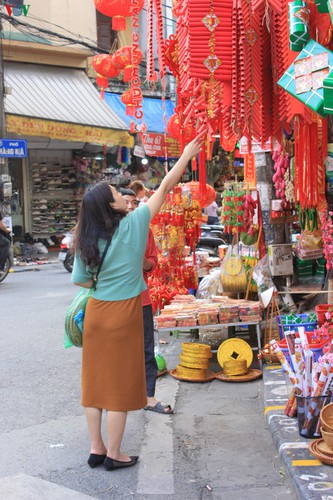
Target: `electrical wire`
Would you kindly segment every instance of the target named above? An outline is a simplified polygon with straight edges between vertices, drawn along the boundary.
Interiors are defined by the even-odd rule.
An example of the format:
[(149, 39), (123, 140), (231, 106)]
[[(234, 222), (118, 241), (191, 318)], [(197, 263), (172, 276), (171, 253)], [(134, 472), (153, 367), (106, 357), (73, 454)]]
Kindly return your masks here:
[(107, 54), (110, 52), (96, 45), (93, 45), (84, 41), (79, 41), (65, 35), (59, 34), (55, 32), (39, 27), (34, 26), (29, 23), (22, 22), (13, 17), (3, 13), (0, 13), (0, 18), (1, 18), (7, 21), (14, 27), (19, 30), (25, 28), (29, 30), (34, 30), (40, 33), (42, 33), (52, 37), (59, 38), (65, 40), (71, 44), (78, 44), (90, 49), (98, 53)]

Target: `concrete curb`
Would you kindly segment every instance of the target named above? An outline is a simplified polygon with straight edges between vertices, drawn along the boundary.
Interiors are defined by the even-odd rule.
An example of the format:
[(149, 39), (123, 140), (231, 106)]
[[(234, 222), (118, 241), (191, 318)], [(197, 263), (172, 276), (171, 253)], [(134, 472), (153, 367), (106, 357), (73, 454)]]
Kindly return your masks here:
[(264, 365), (263, 371), (265, 415), (275, 444), (281, 459), (290, 477), (296, 493), (301, 500), (333, 500), (333, 467), (322, 463), (307, 449), (312, 440), (304, 438), (299, 434), (297, 418), (291, 418), (284, 415), (284, 410), (288, 397), (291, 388), (287, 382), (285, 375), (280, 365)]

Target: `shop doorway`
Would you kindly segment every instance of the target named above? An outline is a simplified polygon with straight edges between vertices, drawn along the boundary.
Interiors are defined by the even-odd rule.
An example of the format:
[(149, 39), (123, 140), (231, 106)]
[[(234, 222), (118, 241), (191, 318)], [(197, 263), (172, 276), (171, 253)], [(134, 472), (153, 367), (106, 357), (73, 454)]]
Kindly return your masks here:
[(24, 221), (24, 204), (23, 181), (23, 170), (22, 159), (18, 158), (8, 158), (8, 172), (11, 178), (12, 186), (12, 197), (10, 201), (10, 205), (14, 238), (14, 240), (23, 240), (25, 232)]

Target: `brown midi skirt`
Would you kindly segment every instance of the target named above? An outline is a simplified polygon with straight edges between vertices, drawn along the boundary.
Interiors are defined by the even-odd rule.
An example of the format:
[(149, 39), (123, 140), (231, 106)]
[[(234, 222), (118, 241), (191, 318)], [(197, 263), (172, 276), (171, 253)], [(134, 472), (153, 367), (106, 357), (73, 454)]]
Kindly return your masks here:
[(84, 324), (82, 361), (82, 406), (117, 411), (129, 411), (143, 408), (147, 403), (145, 376), (144, 345), (143, 323), (141, 295), (131, 299), (119, 301), (101, 301), (90, 297), (86, 310)]

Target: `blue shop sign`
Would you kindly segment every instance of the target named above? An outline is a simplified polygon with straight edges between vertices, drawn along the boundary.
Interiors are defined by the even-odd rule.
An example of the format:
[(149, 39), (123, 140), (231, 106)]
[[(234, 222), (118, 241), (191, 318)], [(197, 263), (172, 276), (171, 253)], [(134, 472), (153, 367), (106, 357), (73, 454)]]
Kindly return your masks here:
[(0, 157), (13, 158), (23, 158), (27, 157), (27, 140), (0, 139)]

